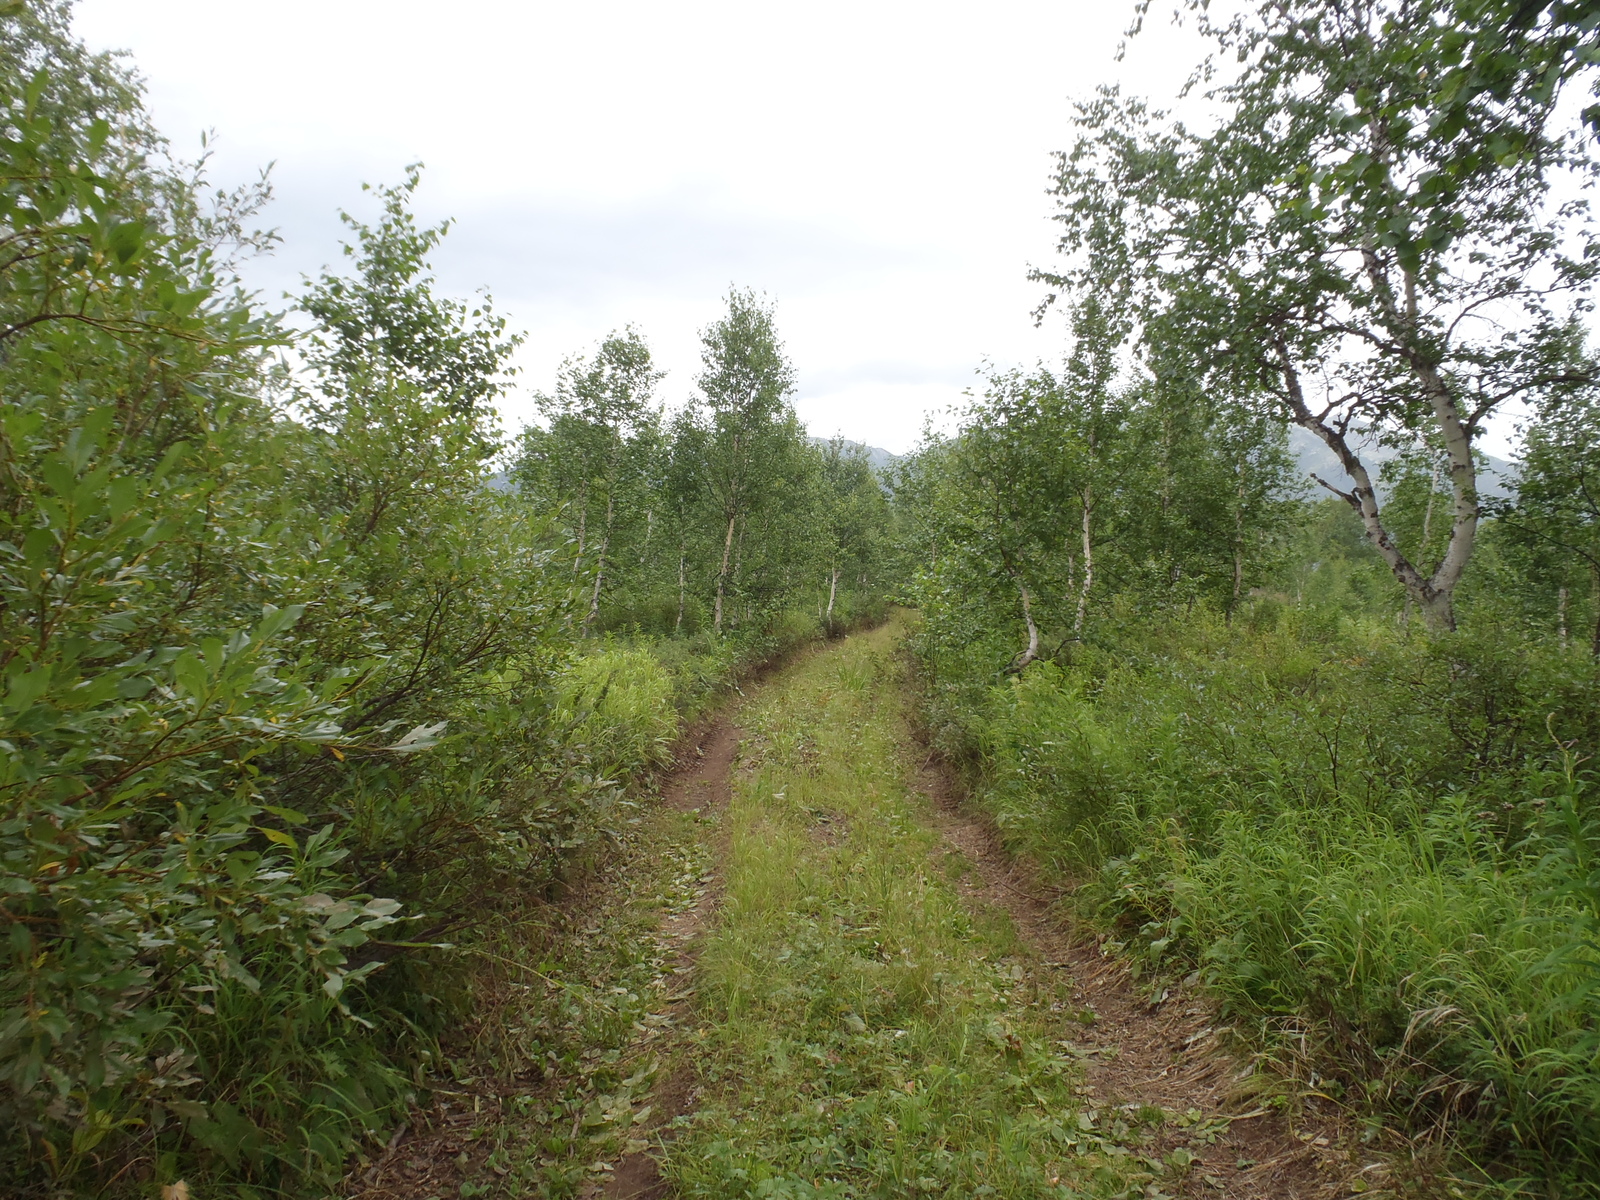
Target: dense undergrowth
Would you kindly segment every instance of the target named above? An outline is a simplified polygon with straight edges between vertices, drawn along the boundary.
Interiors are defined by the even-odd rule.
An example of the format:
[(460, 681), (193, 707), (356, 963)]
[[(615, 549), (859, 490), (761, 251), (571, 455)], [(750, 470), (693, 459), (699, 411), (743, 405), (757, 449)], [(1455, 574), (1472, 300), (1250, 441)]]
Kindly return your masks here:
[(1600, 991), (1600, 800), (1591, 758), (1600, 729), (1600, 671), (1589, 655), (1484, 620), (1485, 632), (1406, 637), (1391, 618), (1346, 616), (1322, 607), (1285, 608), (1269, 598), (1230, 624), (1201, 607), (1153, 617), (1128, 605), (1071, 652), (1006, 679), (992, 673), (998, 649), (941, 637), (934, 621), (918, 633), (926, 718), (944, 748), (973, 766), (982, 802), (1016, 847), (1073, 881), (1083, 914), (1108, 924), (1132, 954), (1156, 971), (1197, 972), (1234, 1016), (1266, 1037), (1308, 1033), (1325, 1086), (1359, 1111), (1381, 1114), (1408, 1132), (1442, 1137), (1504, 1189), (1592, 1196), (1600, 1187)]

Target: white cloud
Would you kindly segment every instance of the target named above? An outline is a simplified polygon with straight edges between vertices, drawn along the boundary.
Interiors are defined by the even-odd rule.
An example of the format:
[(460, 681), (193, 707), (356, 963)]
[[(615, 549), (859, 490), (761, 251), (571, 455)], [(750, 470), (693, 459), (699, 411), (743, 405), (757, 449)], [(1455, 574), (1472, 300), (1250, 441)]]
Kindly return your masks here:
[[(286, 236), (277, 257), (254, 266), (251, 281), (272, 296), (337, 258), (339, 206), (363, 213), (362, 181), (396, 181), (411, 160), (429, 164), (418, 206), (424, 218), (459, 218), (436, 264), (444, 284), (464, 295), (483, 285), (529, 339), (521, 357), (527, 389), (547, 386), (557, 362), (629, 321), (641, 327), (670, 373), (665, 395), (684, 395), (698, 366), (697, 330), (715, 317), (730, 283), (770, 292), (800, 378), (797, 408), (814, 429), (901, 450), (916, 442), (925, 413), (953, 404), (985, 355), (1003, 363), (1054, 357), (1062, 344), (1058, 327), (1033, 328), (1039, 289), (1026, 280), (1027, 263), (1050, 259), (1049, 155), (1070, 141), (1070, 99), (1120, 79), (1131, 90), (1171, 95), (1199, 52), (1188, 33), (1158, 29), (1136, 41), (1127, 64), (1113, 61), (1131, 6), (1068, 2), (914, 3), (587, 3), (459, 1), (451, 6), (359, 0), (287, 0), (272, 4), (186, 0), (80, 0), (77, 27), (93, 47), (127, 47), (148, 79), (154, 116), (180, 149), (196, 146), (200, 129), (217, 129), (216, 174), (242, 180), (274, 160), (278, 199), (268, 217)], [(527, 413), (525, 397), (507, 406), (511, 426)]]

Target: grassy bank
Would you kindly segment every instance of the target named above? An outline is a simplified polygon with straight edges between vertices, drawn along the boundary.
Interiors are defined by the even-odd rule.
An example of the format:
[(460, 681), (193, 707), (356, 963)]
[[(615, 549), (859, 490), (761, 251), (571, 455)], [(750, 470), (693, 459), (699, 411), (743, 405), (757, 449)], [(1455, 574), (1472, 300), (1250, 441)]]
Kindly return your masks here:
[(1462, 1152), (1462, 1169), (1497, 1191), (1600, 1195), (1600, 1004), (1596, 926), (1600, 905), (1600, 801), (1590, 760), (1600, 727), (1600, 675), (1586, 655), (1500, 633), (1406, 638), (1392, 624), (1275, 608), (1229, 625), (1198, 610), (1183, 619), (1128, 619), (1056, 661), (1001, 680), (923, 636), (923, 713), (944, 748), (970, 765), (981, 802), (1013, 843), (1077, 885), (1076, 901), (1151, 969), (1199, 973), (1227, 1009), (1270, 1041), (1281, 1030), (1311, 1031), (1312, 1055), (1332, 1094), (1411, 1133), (1438, 1137)]

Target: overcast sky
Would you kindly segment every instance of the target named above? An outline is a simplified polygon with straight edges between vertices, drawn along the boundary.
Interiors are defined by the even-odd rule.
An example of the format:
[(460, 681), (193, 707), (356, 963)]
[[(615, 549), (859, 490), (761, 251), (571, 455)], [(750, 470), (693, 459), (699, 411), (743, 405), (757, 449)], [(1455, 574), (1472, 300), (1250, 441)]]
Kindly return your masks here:
[[(407, 162), (427, 163), (418, 212), (459, 221), (434, 263), (444, 285), (465, 295), (483, 286), (527, 337), (521, 391), (549, 388), (559, 361), (630, 321), (643, 331), (668, 373), (664, 398), (686, 396), (698, 367), (698, 330), (717, 317), (730, 284), (770, 293), (798, 378), (797, 409), (809, 428), (904, 452), (917, 440), (924, 416), (952, 405), (986, 358), (1005, 364), (1059, 359), (1064, 341), (1058, 321), (1036, 329), (1031, 314), (1042, 296), (1026, 270), (1051, 260), (1050, 153), (1069, 142), (1071, 101), (1110, 81), (1155, 98), (1170, 97), (1203, 51), (1191, 33), (1161, 28), (1134, 41), (1126, 62), (1114, 61), (1132, 7), (1126, 0), (968, 3), (565, 3), (458, 0), (452, 4), (359, 1), (80, 0), (76, 25), (91, 47), (128, 49), (147, 80), (154, 118), (180, 151), (198, 151), (201, 130), (216, 130), (215, 178), (238, 183), (272, 162), (277, 197), (267, 217), (285, 238), (274, 258), (253, 267), (252, 282), (272, 298), (338, 256), (340, 206), (366, 215), (360, 183), (399, 181)], [(505, 406), (512, 430), (531, 414), (524, 394)]]

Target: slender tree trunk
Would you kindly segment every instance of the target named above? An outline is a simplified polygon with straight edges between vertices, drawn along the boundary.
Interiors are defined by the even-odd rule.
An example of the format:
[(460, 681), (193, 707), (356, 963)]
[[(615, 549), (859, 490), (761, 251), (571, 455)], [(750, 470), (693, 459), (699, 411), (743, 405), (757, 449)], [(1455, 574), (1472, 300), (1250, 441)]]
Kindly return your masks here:
[(830, 586), (825, 621), (827, 630), (831, 634), (833, 630), (832, 615), (835, 606), (836, 592), (840, 571), (837, 565), (834, 565), (831, 571)]
[(597, 618), (605, 573), (609, 542), (612, 530), (614, 507), (614, 495), (608, 495), (605, 526), (596, 560), (596, 572), (589, 611), (584, 623), (583, 631), (586, 636)]
[(680, 549), (678, 575), (678, 585), (679, 589), (677, 617), (674, 631), (681, 632), (684, 617), (686, 600), (686, 554), (684, 545), (680, 541)]
[(1011, 574), (1018, 584), (1022, 611), (1028, 636), (1027, 647), (1008, 669), (1008, 673), (1019, 673), (1028, 665), (1038, 657), (1040, 638), (1039, 631), (1031, 613), (1031, 596), (1028, 588), (1016, 571), (1012, 569)]
[(1437, 632), (1455, 629), (1452, 596), (1474, 546), (1478, 515), (1477, 496), (1469, 436), (1456, 411), (1453, 399), (1437, 373), (1420, 370), (1445, 442), (1451, 473), (1454, 516), (1446, 554), (1431, 577), (1427, 577), (1399, 550), (1382, 523), (1373, 482), (1364, 462), (1352, 451), (1342, 431), (1331, 426), (1311, 411), (1286, 345), (1280, 342), (1276, 347), (1288, 405), (1297, 423), (1317, 435), (1333, 452), (1355, 485), (1348, 493), (1313, 475), (1320, 484), (1349, 504), (1361, 520), (1368, 537), (1417, 606), (1426, 625)]
[(579, 504), (580, 508), (578, 530), (578, 542), (573, 571), (575, 576), (581, 574), (583, 558), (585, 553), (587, 506), (587, 480), (580, 486), (579, 495)]
[(1084, 486), (1081, 523), (1083, 562), (1083, 570), (1076, 613), (1073, 626), (1075, 634), (1081, 634), (1085, 624), (1088, 605), (1094, 577), (1093, 536), (1094, 493), (1092, 483)]
[(1420, 371), (1442, 435), (1449, 464), (1453, 510), (1450, 535), (1444, 555), (1428, 582), (1430, 589), (1443, 600), (1433, 605), (1438, 628), (1455, 629), (1455, 622), (1452, 603), (1453, 591), (1464, 571), (1474, 548), (1480, 512), (1476, 482), (1476, 465), (1473, 461), (1470, 436), (1460, 417), (1453, 395), (1435, 369), (1429, 368)]
[[(732, 586), (736, 595), (744, 594), (742, 571), (742, 548), (748, 526), (747, 521), (741, 521), (738, 525), (738, 530), (734, 545), (733, 560), (731, 575)], [(749, 622), (750, 612), (750, 603), (747, 596), (744, 613), (741, 619), (736, 607), (733, 611), (730, 624), (736, 627)]]
[(1569, 643), (1569, 638), (1567, 616), (1569, 596), (1569, 589), (1563, 585), (1558, 590), (1558, 605), (1557, 610), (1559, 643), (1562, 649), (1567, 650)]
[(714, 606), (714, 632), (720, 636), (722, 628), (726, 587), (734, 540), (736, 515), (729, 515), (723, 554), (717, 582)]

